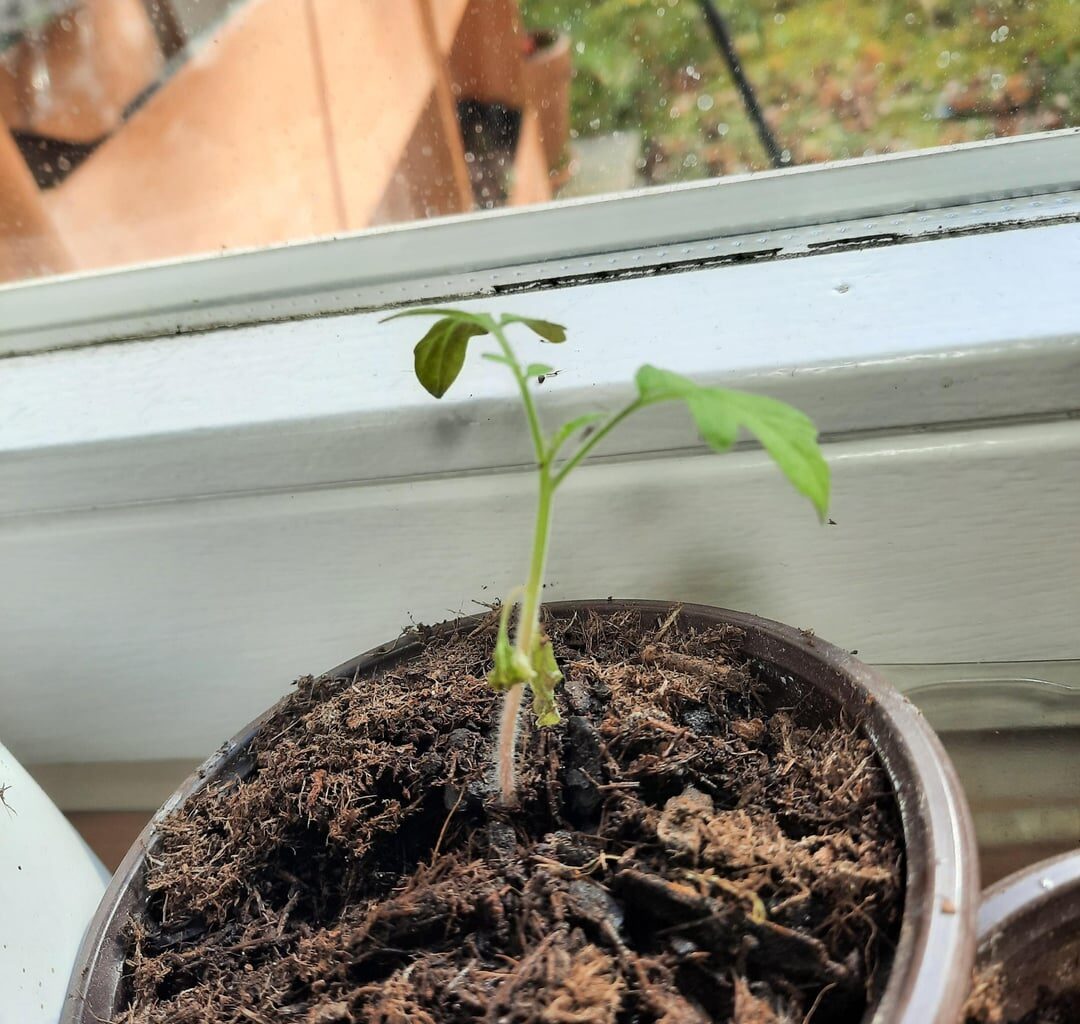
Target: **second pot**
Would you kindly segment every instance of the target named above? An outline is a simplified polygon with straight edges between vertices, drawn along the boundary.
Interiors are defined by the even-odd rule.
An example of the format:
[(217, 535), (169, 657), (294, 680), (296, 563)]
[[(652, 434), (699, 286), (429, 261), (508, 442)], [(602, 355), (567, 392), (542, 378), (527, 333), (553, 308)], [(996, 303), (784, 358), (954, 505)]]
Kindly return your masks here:
[(996, 972), (991, 985), (991, 1004), (979, 1007), (970, 1019), (990, 1021), (1022, 1019), (1036, 1009), (1041, 992), (1053, 996), (1069, 992), (1080, 993), (1080, 852), (1073, 852), (1035, 864), (1004, 879), (987, 890), (978, 917), (978, 970)]

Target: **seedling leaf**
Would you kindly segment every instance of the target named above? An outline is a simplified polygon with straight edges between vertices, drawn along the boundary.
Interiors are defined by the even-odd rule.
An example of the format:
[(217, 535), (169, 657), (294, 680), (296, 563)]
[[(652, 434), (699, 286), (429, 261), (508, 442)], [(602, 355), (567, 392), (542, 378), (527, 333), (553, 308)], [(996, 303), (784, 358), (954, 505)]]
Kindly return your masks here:
[(551, 440), (548, 449), (549, 453), (554, 456), (568, 439), (579, 430), (604, 418), (604, 414), (598, 412), (585, 414), (565, 423), (554, 435)]
[(403, 318), (422, 316), (437, 316), (449, 319), (472, 322), (479, 324), (483, 323), (484, 319), (482, 315), (471, 314), (461, 310), (449, 308), (427, 307), (406, 309), (390, 315), (380, 320), (380, 324)]
[(553, 372), (553, 367), (540, 363), (530, 363), (525, 369), (525, 377), (537, 377), (549, 375)]
[(563, 343), (566, 339), (566, 328), (562, 325), (541, 319), (522, 317), (506, 313), (501, 319), (501, 324), (505, 325), (513, 323), (519, 323), (529, 328), (543, 340), (550, 343)]
[(684, 400), (703, 438), (715, 450), (724, 451), (732, 447), (741, 426), (756, 437), (798, 492), (809, 498), (823, 521), (826, 516), (830, 490), (830, 473), (817, 442), (817, 431), (812, 421), (802, 412), (777, 399), (728, 389), (704, 387), (678, 374), (647, 365), (639, 369), (636, 379), (639, 396), (645, 405), (668, 400)]
[(550, 641), (546, 637), (542, 637), (537, 644), (532, 661), (535, 669), (535, 675), (530, 684), (533, 696), (532, 707), (539, 726), (553, 726), (562, 721), (555, 703), (554, 691), (563, 678), (556, 661)]
[(488, 328), (472, 319), (459, 319), (452, 317), (444, 317), (435, 323), (414, 349), (414, 363), (416, 376), (424, 388), (436, 398), (441, 398), (457, 378), (463, 366), (468, 342), (472, 337), (488, 333)]

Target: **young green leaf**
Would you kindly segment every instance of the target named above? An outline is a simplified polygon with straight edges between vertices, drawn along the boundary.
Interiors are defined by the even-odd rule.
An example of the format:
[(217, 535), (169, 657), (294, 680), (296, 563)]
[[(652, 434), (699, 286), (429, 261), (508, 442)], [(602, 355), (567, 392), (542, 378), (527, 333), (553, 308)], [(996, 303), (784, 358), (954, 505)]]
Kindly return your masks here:
[(566, 339), (566, 328), (562, 325), (541, 319), (522, 317), (510, 314), (501, 316), (500, 325), (507, 325), (513, 323), (519, 323), (529, 328), (543, 340), (552, 343), (563, 343)]
[(436, 398), (441, 398), (457, 378), (463, 366), (468, 342), (472, 337), (488, 333), (487, 327), (471, 319), (462, 319), (447, 316), (437, 321), (414, 348), (414, 363), (416, 376), (424, 388)]
[(549, 375), (553, 372), (553, 367), (540, 363), (529, 363), (524, 372), (526, 377), (537, 377)]
[(806, 415), (784, 402), (771, 398), (728, 389), (703, 387), (678, 374), (647, 365), (640, 368), (636, 377), (637, 389), (644, 405), (670, 400), (684, 400), (703, 438), (715, 450), (724, 451), (731, 447), (741, 426), (756, 437), (798, 492), (808, 497), (823, 520), (827, 512), (830, 488), (829, 470), (818, 445), (816, 427)]
[(598, 413), (588, 413), (569, 421), (559, 428), (551, 439), (548, 448), (549, 456), (553, 458), (568, 439), (579, 430), (604, 418), (604, 414)]

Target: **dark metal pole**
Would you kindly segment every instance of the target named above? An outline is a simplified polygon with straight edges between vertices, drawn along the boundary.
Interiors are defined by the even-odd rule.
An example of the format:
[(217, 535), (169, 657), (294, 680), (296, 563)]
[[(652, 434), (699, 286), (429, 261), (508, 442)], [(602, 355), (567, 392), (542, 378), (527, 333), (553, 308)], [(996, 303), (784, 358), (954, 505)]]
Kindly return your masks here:
[(726, 22), (712, 0), (698, 0), (715, 42), (723, 55), (762, 145), (773, 167), (781, 167), (787, 165), (782, 157), (782, 150), (765, 119), (754, 90), (743, 70)]

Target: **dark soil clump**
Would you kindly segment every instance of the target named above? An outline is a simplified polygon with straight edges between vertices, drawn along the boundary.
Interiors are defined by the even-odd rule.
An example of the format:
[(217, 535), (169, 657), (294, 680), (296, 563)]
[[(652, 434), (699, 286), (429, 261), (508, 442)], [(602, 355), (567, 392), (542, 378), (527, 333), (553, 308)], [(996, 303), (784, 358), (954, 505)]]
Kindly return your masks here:
[(644, 636), (632, 616), (589, 617), (548, 624), (567, 682), (558, 695), (564, 723), (551, 729), (522, 726), (520, 807), (507, 813), (493, 802), (490, 757), (498, 697), (485, 684), (495, 620), (471, 632), (427, 639), (419, 656), (351, 681), (304, 678), (251, 745), (246, 774), (201, 791), (163, 825), (164, 843), (148, 858), (149, 913), (130, 925), (122, 1024), (703, 1024), (713, 1021), (743, 1024), (856, 1024), (877, 997), (888, 973), (903, 906), (903, 834), (890, 785), (868, 741), (850, 723), (821, 725), (805, 714), (798, 684), (778, 704), (740, 652), (740, 633), (729, 628), (695, 632), (672, 621)]

